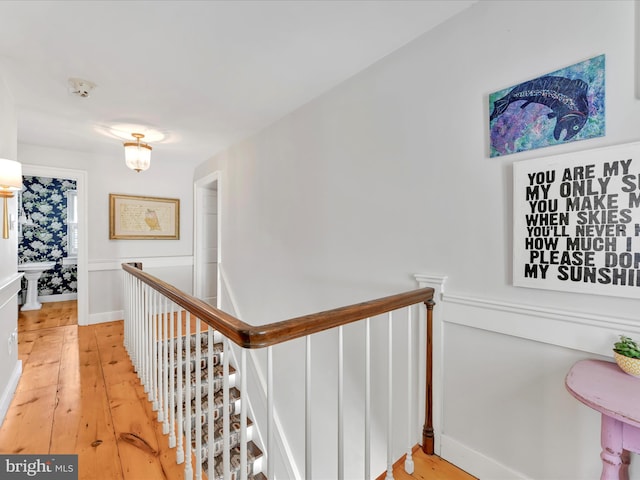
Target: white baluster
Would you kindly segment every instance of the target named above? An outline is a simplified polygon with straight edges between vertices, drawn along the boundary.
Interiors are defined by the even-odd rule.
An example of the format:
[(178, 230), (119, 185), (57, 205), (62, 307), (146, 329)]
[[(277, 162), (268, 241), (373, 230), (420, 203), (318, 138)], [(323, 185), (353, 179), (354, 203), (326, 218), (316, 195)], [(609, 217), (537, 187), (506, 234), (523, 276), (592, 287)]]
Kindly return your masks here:
[(184, 368), (185, 379), (184, 383), (185, 387), (185, 422), (184, 426), (185, 434), (185, 480), (191, 480), (193, 476), (192, 457), (191, 453), (192, 447), (192, 434), (191, 436), (193, 422), (192, 415), (192, 392), (190, 363), (191, 325), (191, 312), (185, 311), (185, 360), (183, 364)]
[(176, 348), (177, 358), (177, 408), (177, 423), (179, 431), (177, 438), (176, 460), (178, 464), (184, 463), (185, 459), (183, 440), (183, 436), (185, 429), (183, 415), (185, 403), (183, 384), (184, 382), (183, 377), (184, 369), (183, 348), (184, 348), (182, 328), (183, 322), (183, 313), (181, 309), (178, 309), (176, 320), (177, 330), (176, 340), (177, 344)]
[[(305, 376), (305, 480), (312, 480), (312, 412), (311, 403), (312, 399), (311, 384), (311, 336), (307, 335), (306, 338)], [(272, 478), (270, 474), (269, 478)]]
[(163, 339), (162, 343), (163, 352), (162, 356), (163, 360), (163, 401), (164, 413), (163, 434), (167, 435), (169, 431), (169, 386), (170, 376), (173, 376), (173, 373), (169, 371), (169, 336), (168, 329), (169, 325), (168, 299), (163, 296), (162, 308), (163, 328)]
[(135, 348), (134, 344), (135, 336), (134, 328), (135, 324), (135, 314), (137, 305), (136, 300), (136, 296), (134, 278), (131, 274), (127, 274), (128, 282), (128, 288), (127, 286), (129, 300), (128, 311), (128, 321), (127, 332), (128, 336), (127, 343), (127, 349), (134, 365), (135, 363), (133, 360), (135, 356), (134, 350)]
[(393, 327), (392, 325), (393, 313), (389, 311), (388, 318), (388, 372), (387, 387), (388, 391), (387, 428), (387, 470), (385, 480), (393, 480), (393, 463), (392, 440), (392, 414), (393, 404), (392, 400), (393, 394), (393, 377), (392, 373), (393, 344), (392, 339)]
[(147, 397), (149, 401), (152, 401), (150, 379), (151, 357), (150, 342), (151, 330), (149, 325), (150, 323), (150, 288), (145, 284), (143, 284), (144, 311), (143, 312), (143, 328), (141, 341), (142, 343), (142, 353), (141, 357), (143, 370), (143, 383), (145, 387), (144, 391), (147, 393)]
[(207, 475), (209, 479), (215, 479), (215, 426), (214, 411), (215, 407), (214, 402), (214, 374), (215, 368), (213, 360), (215, 351), (214, 346), (214, 330), (210, 327), (208, 327), (208, 363), (207, 380), (208, 384), (207, 389), (207, 395), (208, 399), (207, 406), (207, 413), (208, 457), (208, 468)]
[(229, 420), (230, 407), (229, 388), (229, 355), (225, 353), (230, 351), (230, 344), (227, 338), (225, 336), (223, 341), (225, 354), (223, 358), (223, 422), (223, 462), (224, 480), (231, 480), (230, 469), (230, 448), (229, 433), (230, 429)]
[(407, 309), (407, 375), (408, 382), (407, 389), (407, 425), (406, 429), (407, 433), (407, 450), (404, 467), (406, 472), (409, 474), (413, 474), (414, 470), (414, 464), (412, 456), (412, 438), (413, 424), (412, 426), (413, 416), (413, 371), (412, 346), (413, 342), (412, 327), (412, 313), (413, 307), (409, 306)]
[(364, 479), (371, 479), (370, 469), (371, 461), (371, 377), (371, 355), (370, 332), (370, 318), (365, 319), (365, 474)]
[(130, 296), (130, 276), (127, 272), (123, 272), (123, 287), (124, 309), (124, 346), (128, 353), (129, 352), (128, 341), (129, 340), (128, 329), (131, 320), (130, 309), (129, 294)]
[(159, 379), (158, 360), (157, 330), (158, 326), (157, 317), (157, 294), (155, 290), (151, 290), (150, 294), (151, 298), (151, 309), (150, 322), (151, 334), (150, 338), (151, 346), (151, 380), (152, 408), (154, 411), (158, 411), (158, 383)]
[[(169, 368), (169, 424), (170, 428), (169, 441), (169, 447), (172, 448), (176, 447), (176, 387), (175, 383), (176, 359), (175, 323), (176, 319), (175, 314), (175, 304), (170, 302), (169, 317)], [(182, 436), (181, 431), (179, 436)]]
[(195, 467), (196, 475), (196, 480), (201, 480), (202, 476), (202, 395), (201, 372), (201, 322), (196, 316), (195, 320), (196, 324), (195, 341), (195, 366), (194, 370), (196, 382), (195, 389), (195, 437), (195, 449), (196, 463)]
[(156, 307), (157, 313), (156, 317), (157, 333), (157, 338), (155, 342), (157, 350), (157, 373), (158, 383), (157, 387), (158, 407), (158, 422), (164, 423), (164, 410), (165, 406), (164, 401), (164, 393), (165, 383), (164, 379), (165, 363), (164, 353), (165, 349), (163, 342), (164, 335), (164, 327), (163, 296), (157, 292), (156, 297)]
[(268, 462), (267, 469), (267, 477), (272, 479), (275, 466), (274, 441), (273, 443), (274, 427), (274, 416), (273, 367), (273, 353), (272, 348), (270, 345), (267, 349), (267, 438), (267, 458)]
[(131, 300), (132, 290), (132, 282), (131, 280), (132, 276), (125, 272), (124, 275), (124, 287), (125, 304), (124, 327), (124, 344), (127, 351), (133, 364), (133, 357), (131, 351), (131, 335), (130, 328), (132, 324), (132, 305)]
[(142, 384), (142, 379), (140, 375), (140, 367), (139, 362), (140, 354), (141, 318), (142, 302), (140, 292), (140, 282), (136, 277), (133, 281), (133, 289), (134, 303), (133, 308), (134, 312), (133, 315), (132, 336), (133, 334), (132, 343), (132, 350), (133, 352), (132, 361), (134, 365), (134, 369), (139, 375)]
[(215, 432), (214, 397), (215, 394), (213, 384), (215, 377), (215, 365), (213, 359), (215, 352), (213, 341), (213, 328), (209, 327), (207, 330), (208, 339), (207, 348), (207, 435), (209, 439), (207, 455), (207, 478), (215, 479), (215, 468), (216, 464), (215, 459)]
[(241, 382), (241, 420), (240, 425), (241, 429), (240, 434), (240, 451), (241, 465), (240, 480), (247, 480), (248, 471), (247, 466), (247, 403), (248, 405), (247, 396), (246, 367), (246, 349), (241, 347), (241, 364), (239, 373)]
[(343, 328), (341, 325), (338, 329), (338, 437), (337, 441), (338, 453), (338, 480), (344, 480), (344, 419), (343, 415), (344, 411), (343, 373), (344, 369), (343, 346)]

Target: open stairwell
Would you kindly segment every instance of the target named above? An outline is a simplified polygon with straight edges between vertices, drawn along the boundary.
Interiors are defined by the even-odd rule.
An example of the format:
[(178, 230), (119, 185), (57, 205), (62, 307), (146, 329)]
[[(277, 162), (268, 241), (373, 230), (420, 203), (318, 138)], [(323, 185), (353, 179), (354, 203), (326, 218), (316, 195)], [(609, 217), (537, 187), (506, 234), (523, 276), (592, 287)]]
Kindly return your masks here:
[[(210, 305), (141, 270), (139, 265), (123, 264), (125, 299), (125, 344), (136, 370), (169, 439), (169, 447), (176, 447), (176, 462), (184, 465), (184, 479), (234, 480), (275, 478), (282, 469), (285, 478), (311, 478), (315, 471), (321, 472), (320, 478), (346, 478), (346, 455), (351, 451), (362, 452), (363, 478), (374, 478), (370, 470), (382, 467), (383, 459), (379, 456), (373, 457), (371, 425), (381, 420), (373, 418), (371, 404), (374, 396), (386, 396), (386, 456), (387, 478), (391, 478), (395, 453), (406, 447), (408, 468), (411, 472), (411, 450), (417, 442), (417, 406), (415, 401), (422, 377), (425, 394), (421, 447), (425, 454), (432, 455), (434, 451), (433, 401), (433, 288), (422, 288), (263, 325), (252, 325)], [(285, 454), (291, 457), (285, 437), (276, 438), (277, 412), (274, 406), (274, 384), (273, 351), (287, 342), (305, 339), (302, 350), (290, 360), (304, 362), (304, 459), (298, 466), (287, 457), (283, 463), (274, 461), (275, 441), (282, 442)], [(324, 450), (320, 453), (331, 461), (314, 462), (313, 397), (312, 336), (330, 330), (337, 342), (337, 359), (336, 384), (331, 387), (337, 398), (336, 432), (337, 440), (335, 456)], [(346, 441), (345, 380), (343, 326), (360, 323), (364, 351), (364, 387), (358, 399), (363, 403), (363, 444), (359, 446)], [(375, 359), (386, 363), (387, 378), (373, 390), (374, 358), (372, 332), (387, 343)], [(249, 386), (247, 352), (253, 349), (265, 349), (264, 379), (252, 378)], [(246, 393), (257, 391), (266, 408), (258, 419), (265, 431), (260, 433), (249, 417)], [(421, 321), (425, 328), (424, 352), (425, 376), (417, 375), (419, 355), (412, 354)], [(404, 408), (407, 413), (402, 429), (405, 437), (394, 442), (394, 413)], [(397, 329), (396, 338), (404, 338), (404, 360), (394, 361), (394, 333)], [(396, 376), (406, 365), (408, 381), (401, 385), (402, 375)], [(424, 316), (414, 314), (421, 303)], [(266, 446), (267, 456), (263, 454), (258, 444)], [(361, 467), (350, 462), (349, 471)], [(232, 356), (238, 373), (229, 363)], [(259, 434), (265, 433), (264, 443)]]
[[(223, 480), (225, 469), (223, 458), (223, 452), (225, 447), (224, 424), (228, 418), (229, 471), (231, 480), (236, 480), (240, 478), (241, 459), (240, 461), (241, 424), (240, 420), (241, 400), (240, 391), (236, 387), (237, 373), (233, 367), (229, 366), (228, 389), (228, 407), (225, 413), (224, 398), (223, 359), (225, 354), (223, 344), (218, 333), (214, 332), (214, 341), (211, 351), (208, 345), (209, 336), (205, 334), (200, 335), (200, 356), (197, 351), (197, 336), (182, 337), (182, 341), (173, 340), (173, 356), (169, 354), (169, 348), (158, 345), (159, 351), (164, 353), (168, 362), (172, 356), (176, 359), (173, 371), (173, 385), (177, 387), (181, 381), (182, 387), (182, 402), (179, 398), (178, 388), (173, 388), (174, 401), (170, 403), (176, 406), (176, 418), (182, 417), (182, 432), (185, 438), (191, 438), (191, 448), (195, 458), (195, 452), (199, 447), (201, 454), (203, 478), (209, 471), (209, 459), (213, 456), (213, 471), (215, 480)], [(249, 417), (247, 423), (247, 480), (267, 480), (262, 473), (263, 465), (263, 453), (254, 441), (255, 426)], [(181, 364), (184, 369), (181, 376), (178, 371)], [(200, 409), (196, 401), (198, 395), (201, 400)], [(209, 403), (209, 395), (212, 390), (214, 396)], [(199, 374), (200, 392), (197, 386)], [(177, 409), (181, 409), (181, 415), (177, 415)]]

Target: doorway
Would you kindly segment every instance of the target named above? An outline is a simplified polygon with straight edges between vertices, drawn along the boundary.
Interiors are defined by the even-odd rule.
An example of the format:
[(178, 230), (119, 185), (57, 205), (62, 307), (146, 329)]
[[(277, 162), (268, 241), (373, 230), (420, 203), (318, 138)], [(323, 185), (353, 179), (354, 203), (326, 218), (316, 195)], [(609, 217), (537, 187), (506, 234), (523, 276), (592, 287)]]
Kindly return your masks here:
[(194, 296), (219, 309), (220, 301), (220, 271), (219, 266), (221, 258), (220, 239), (221, 211), (220, 196), (221, 188), (218, 171), (197, 180), (194, 184), (194, 277)]
[[(77, 325), (88, 325), (88, 264), (87, 241), (87, 175), (85, 171), (24, 164), (22, 168), (24, 176), (41, 177), (74, 181), (76, 185), (76, 200), (75, 204), (76, 210), (75, 214), (77, 222), (76, 228), (77, 264), (77, 301), (55, 303), (66, 303), (64, 317), (70, 319), (77, 319)], [(46, 316), (46, 311), (64, 307), (63, 305), (51, 306), (47, 308), (42, 316)]]

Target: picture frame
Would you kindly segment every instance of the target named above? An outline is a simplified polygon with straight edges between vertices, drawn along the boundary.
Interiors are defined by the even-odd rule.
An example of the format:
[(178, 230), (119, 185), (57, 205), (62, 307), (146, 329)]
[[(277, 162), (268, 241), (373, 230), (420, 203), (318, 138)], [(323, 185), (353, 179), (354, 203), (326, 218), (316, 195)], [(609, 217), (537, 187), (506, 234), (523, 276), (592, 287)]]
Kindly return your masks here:
[(109, 240), (178, 240), (180, 236), (180, 199), (168, 198), (129, 195), (123, 194), (109, 194)]
[(576, 141), (605, 136), (605, 55), (603, 54), (490, 94), (488, 98), (489, 102), (489, 142), (490, 158)]
[(541, 158), (519, 161), (513, 163), (513, 286), (640, 299), (640, 142), (635, 142)]

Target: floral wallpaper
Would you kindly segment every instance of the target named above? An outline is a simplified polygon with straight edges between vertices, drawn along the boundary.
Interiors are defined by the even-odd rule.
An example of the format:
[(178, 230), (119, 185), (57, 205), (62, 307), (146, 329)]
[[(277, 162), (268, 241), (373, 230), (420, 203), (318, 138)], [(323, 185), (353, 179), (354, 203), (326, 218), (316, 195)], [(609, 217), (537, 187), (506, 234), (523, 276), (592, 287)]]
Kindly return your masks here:
[[(18, 254), (19, 263), (34, 261), (54, 261), (58, 264), (52, 269), (44, 272), (38, 283), (38, 295), (49, 295), (77, 293), (77, 265), (62, 265), (62, 259), (67, 256), (67, 191), (76, 190), (76, 182), (72, 180), (30, 176), (24, 176), (20, 212), (21, 219), (27, 219), (27, 223), (21, 223), (22, 234), (19, 239)], [(26, 280), (23, 279), (22, 289), (26, 292)]]

